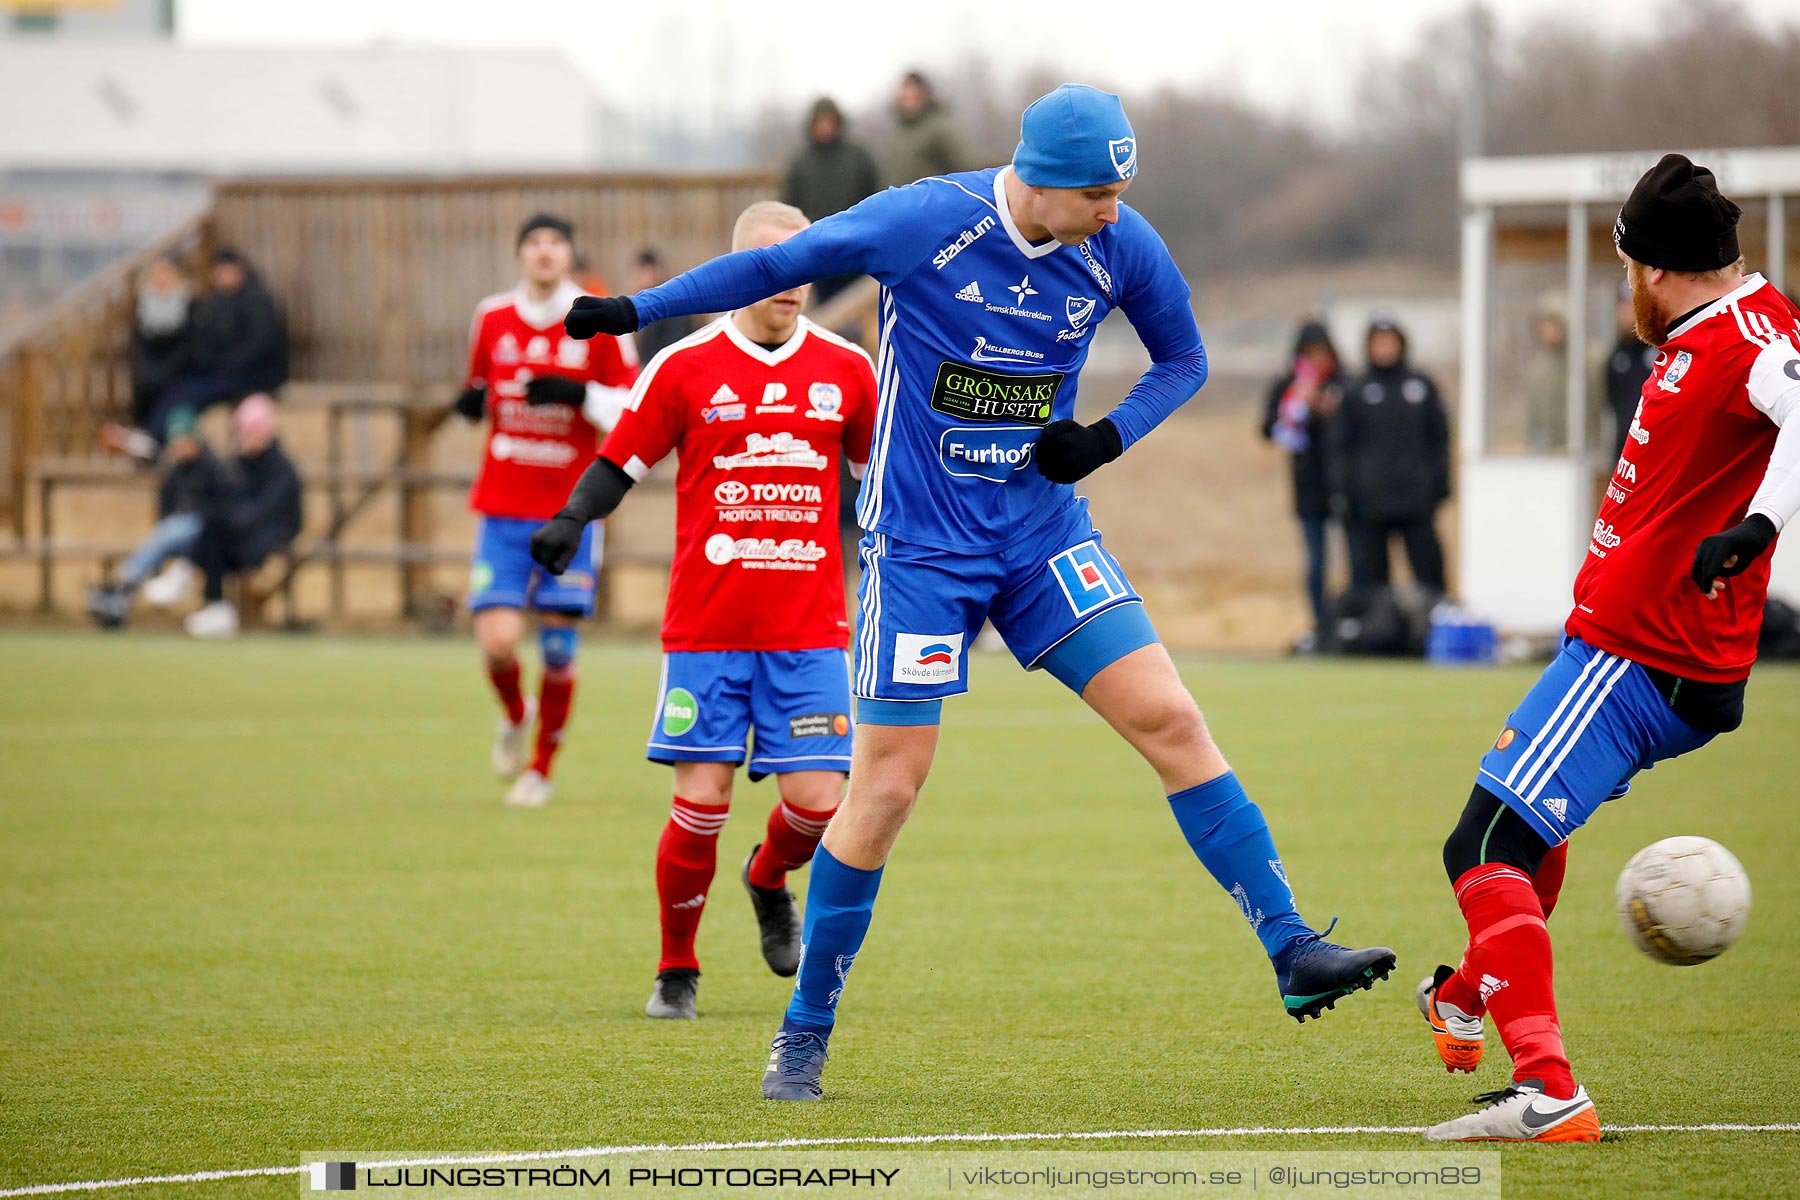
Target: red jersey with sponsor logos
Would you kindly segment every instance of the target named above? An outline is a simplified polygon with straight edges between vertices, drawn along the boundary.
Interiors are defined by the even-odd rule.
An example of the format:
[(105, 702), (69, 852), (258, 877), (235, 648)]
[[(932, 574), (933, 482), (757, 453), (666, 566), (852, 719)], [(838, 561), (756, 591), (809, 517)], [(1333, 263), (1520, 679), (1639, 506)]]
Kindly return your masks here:
[(560, 404), (530, 405), (525, 396), (526, 385), (536, 376), (560, 376), (609, 388), (627, 389), (637, 375), (637, 358), (630, 340), (603, 336), (586, 341), (566, 336), (561, 323), (575, 297), (584, 294), (572, 284), (565, 284), (547, 302), (531, 302), (521, 289), (487, 298), (477, 309), (472, 326), (468, 386), (486, 385), (490, 420), (482, 467), (470, 494), (470, 508), (487, 516), (546, 520), (564, 505), (576, 482), (597, 451), (599, 432), (585, 410)]
[(785, 650), (848, 647), (839, 510), (840, 459), (847, 459), (858, 473), (869, 458), (877, 385), (869, 358), (860, 348), (802, 318), (793, 337), (773, 351), (749, 340), (726, 315), (656, 356), (638, 381), (629, 406), (599, 452), (638, 480), (671, 451), (678, 455), (676, 545), (662, 635), (666, 651)]
[(1680, 323), (1660, 347), (1602, 505), (1574, 592), (1576, 604), (1566, 625), (1567, 632), (1612, 653), (1689, 679), (1731, 683), (1747, 677), (1755, 659), (1773, 547), (1709, 601), (1689, 578), (1698, 543), (1741, 522), (1768, 466), (1779, 428), (1752, 399), (1751, 367), (1767, 349), (1800, 343), (1800, 309), (1760, 276), (1751, 275), (1743, 286)]

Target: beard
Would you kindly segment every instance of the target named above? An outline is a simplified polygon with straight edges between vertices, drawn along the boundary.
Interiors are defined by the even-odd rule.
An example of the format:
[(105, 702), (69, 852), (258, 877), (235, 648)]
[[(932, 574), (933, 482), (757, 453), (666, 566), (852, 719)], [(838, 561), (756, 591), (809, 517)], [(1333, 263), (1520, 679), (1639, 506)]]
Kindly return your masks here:
[(1669, 316), (1651, 294), (1645, 275), (1647, 271), (1634, 264), (1630, 273), (1632, 306), (1636, 332), (1639, 339), (1649, 346), (1657, 346), (1666, 341), (1669, 333)]
[(185, 291), (155, 292), (146, 290), (139, 295), (137, 305), (137, 323), (147, 336), (164, 336), (176, 332), (187, 321), (189, 298)]

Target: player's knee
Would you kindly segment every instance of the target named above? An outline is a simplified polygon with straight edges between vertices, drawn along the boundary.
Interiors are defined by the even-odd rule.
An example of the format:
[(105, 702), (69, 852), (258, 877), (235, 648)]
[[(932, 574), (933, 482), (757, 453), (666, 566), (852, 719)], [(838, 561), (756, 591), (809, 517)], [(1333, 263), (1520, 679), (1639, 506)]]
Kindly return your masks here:
[(835, 772), (818, 772), (810, 771), (782, 777), (781, 790), (782, 800), (793, 806), (807, 811), (820, 812), (828, 811), (838, 806), (842, 798), (845, 776)]
[(904, 760), (877, 760), (866, 765), (861, 763), (843, 803), (845, 809), (855, 808), (863, 820), (876, 822), (896, 830), (905, 822), (915, 803), (924, 781), (923, 775), (914, 773)]
[(725, 763), (691, 762), (678, 764), (675, 773), (674, 794), (692, 804), (714, 806), (727, 806), (731, 803), (735, 764)]
[(1210, 745), (1210, 736), (1202, 714), (1192, 696), (1184, 689), (1178, 688), (1143, 705), (1132, 714), (1131, 723), (1135, 740), (1174, 750), (1182, 750)]
[(496, 666), (506, 665), (514, 659), (523, 629), (522, 617), (515, 610), (493, 609), (478, 613), (474, 624), (474, 632), (478, 648), (489, 665)]
[(539, 632), (539, 644), (544, 666), (548, 671), (564, 671), (573, 666), (579, 647), (579, 631), (572, 626), (562, 626), (544, 625)]

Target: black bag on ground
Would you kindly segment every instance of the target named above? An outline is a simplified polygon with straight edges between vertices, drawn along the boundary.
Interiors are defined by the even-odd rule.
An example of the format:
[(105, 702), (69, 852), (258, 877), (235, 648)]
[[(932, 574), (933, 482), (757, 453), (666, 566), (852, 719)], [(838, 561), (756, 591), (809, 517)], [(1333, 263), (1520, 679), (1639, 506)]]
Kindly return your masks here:
[(1374, 656), (1420, 657), (1424, 655), (1431, 610), (1440, 597), (1426, 589), (1415, 586), (1352, 589), (1338, 599), (1334, 608), (1331, 624), (1333, 647), (1338, 653)]
[(1766, 602), (1758, 644), (1758, 660), (1785, 659), (1800, 659), (1800, 610), (1778, 598), (1770, 595)]

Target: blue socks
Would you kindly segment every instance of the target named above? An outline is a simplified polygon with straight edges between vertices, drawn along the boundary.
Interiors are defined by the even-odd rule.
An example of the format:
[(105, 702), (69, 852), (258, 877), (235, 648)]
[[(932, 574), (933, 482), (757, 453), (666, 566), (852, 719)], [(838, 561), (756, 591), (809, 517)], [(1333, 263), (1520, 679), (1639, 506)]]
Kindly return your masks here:
[(1313, 933), (1296, 912), (1295, 901), (1263, 814), (1249, 799), (1233, 772), (1167, 797), (1184, 838), (1216, 881), (1234, 898), (1271, 959)]
[(828, 1036), (834, 1022), (836, 1005), (869, 926), (883, 868), (864, 870), (841, 864), (821, 843), (811, 861), (803, 921), (803, 952), (795, 989), (782, 1025), (782, 1032), (808, 1032)]

